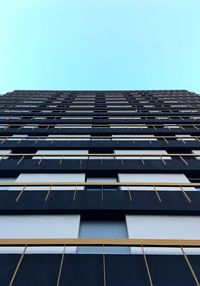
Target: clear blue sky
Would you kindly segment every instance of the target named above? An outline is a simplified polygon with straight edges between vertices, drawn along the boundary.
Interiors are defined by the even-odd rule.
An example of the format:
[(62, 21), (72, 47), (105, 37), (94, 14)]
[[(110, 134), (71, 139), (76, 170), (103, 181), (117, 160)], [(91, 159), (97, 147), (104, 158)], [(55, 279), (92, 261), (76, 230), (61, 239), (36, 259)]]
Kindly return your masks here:
[(200, 0), (0, 0), (0, 94), (15, 89), (186, 89), (200, 93)]

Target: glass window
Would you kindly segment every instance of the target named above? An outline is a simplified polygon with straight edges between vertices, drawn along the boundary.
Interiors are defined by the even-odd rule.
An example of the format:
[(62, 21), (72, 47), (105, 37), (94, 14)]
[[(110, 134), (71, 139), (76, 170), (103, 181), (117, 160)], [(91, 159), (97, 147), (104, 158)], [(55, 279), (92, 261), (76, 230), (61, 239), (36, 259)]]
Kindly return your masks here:
[[(92, 221), (82, 220), (80, 226), (79, 237), (82, 238), (128, 238), (128, 235), (125, 221)], [(83, 254), (104, 254), (102, 253), (111, 254), (129, 254), (130, 252), (129, 248), (127, 247), (105, 247), (89, 246), (85, 247), (78, 247), (78, 253)]]
[[(0, 179), (0, 183), (6, 183), (4, 182), (14, 183), (16, 179), (15, 177), (1, 177)], [(6, 191), (10, 190), (10, 187), (9, 186), (5, 187), (7, 186), (0, 186), (0, 191)]]
[[(87, 180), (87, 182), (95, 183), (96, 182), (100, 182), (104, 183), (108, 182), (113, 183), (117, 182), (117, 178), (111, 177), (88, 177)], [(100, 191), (102, 190), (102, 186), (87, 186), (86, 190), (89, 191)], [(109, 186), (103, 186), (103, 191), (114, 191), (118, 190), (118, 187), (116, 186), (112, 186), (113, 185)]]
[(112, 156), (94, 156), (96, 155), (92, 156), (91, 157), (92, 153), (89, 157), (89, 159), (96, 160), (105, 160), (114, 159), (114, 157)]

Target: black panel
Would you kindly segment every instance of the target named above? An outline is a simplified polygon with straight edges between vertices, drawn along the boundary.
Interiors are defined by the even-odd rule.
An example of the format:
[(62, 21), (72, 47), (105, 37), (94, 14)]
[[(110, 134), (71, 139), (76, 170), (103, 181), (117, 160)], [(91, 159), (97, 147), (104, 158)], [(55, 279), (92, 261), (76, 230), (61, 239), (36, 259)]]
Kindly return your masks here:
[[(143, 255), (105, 255), (105, 263), (103, 263), (103, 255), (90, 255), (66, 254), (64, 258), (59, 285), (62, 286), (68, 285), (73, 286), (80, 286), (84, 285), (91, 286), (104, 286), (104, 280), (107, 286), (130, 286), (134, 285), (139, 286), (145, 286), (150, 285), (147, 270)], [(13, 286), (41, 286), (46, 285), (51, 286), (55, 286), (57, 282), (60, 266), (61, 258), (61, 254), (26, 254), (19, 268)], [(147, 260), (152, 280), (154, 286), (173, 286), (177, 285), (186, 286), (196, 286), (194, 279), (183, 255), (146, 255)], [(20, 256), (15, 254), (11, 255), (0, 255), (0, 264), (1, 268), (0, 283), (1, 286), (7, 286), (11, 279)], [(188, 257), (198, 279), (200, 279), (200, 272), (199, 268), (200, 262), (200, 255), (193, 255)]]
[(124, 217), (125, 214), (147, 214), (186, 215), (200, 215), (200, 192), (196, 191), (188, 191), (187, 194), (191, 200), (189, 203), (181, 191), (159, 191), (161, 203), (154, 191), (130, 191), (130, 195), (127, 191), (103, 191), (103, 195), (101, 191), (77, 191), (79, 192), (69, 191), (51, 191), (46, 201), (45, 200), (48, 191), (25, 191), (16, 203), (16, 199), (19, 194), (19, 191), (0, 191), (0, 214), (81, 214), (82, 216), (98, 218), (103, 216), (110, 217)]
[[(196, 286), (196, 284), (187, 264), (183, 256), (184, 255), (177, 255), (173, 256), (167, 255), (148, 255), (147, 258), (149, 265), (150, 271), (152, 276), (153, 284), (155, 286), (173, 286), (177, 285), (186, 286)], [(198, 268), (199, 270), (200, 260), (200, 256), (195, 256), (191, 261), (194, 268), (194, 269)], [(199, 271), (195, 273), (198, 274), (198, 278), (200, 278)]]

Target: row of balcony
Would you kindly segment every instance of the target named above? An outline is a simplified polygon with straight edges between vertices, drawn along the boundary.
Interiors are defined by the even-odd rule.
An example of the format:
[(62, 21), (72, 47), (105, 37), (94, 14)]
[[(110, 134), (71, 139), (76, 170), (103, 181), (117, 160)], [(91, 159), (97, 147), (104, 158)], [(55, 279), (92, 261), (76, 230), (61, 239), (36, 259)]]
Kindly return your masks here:
[(8, 154), (2, 153), (0, 160), (0, 169), (3, 174), (10, 172), (20, 173), (25, 171), (34, 172), (40, 171), (55, 172), (64, 170), (68, 172), (86, 171), (95, 172), (101, 171), (110, 173), (115, 172), (157, 172), (167, 173), (172, 172), (183, 172), (186, 174), (195, 174), (199, 177), (200, 161), (200, 155), (196, 154), (179, 153), (173, 154), (175, 153), (163, 155), (163, 152), (159, 155), (157, 151), (154, 155), (152, 152), (148, 154), (148, 150), (145, 154), (137, 153), (133, 154), (129, 153), (130, 154), (118, 153), (119, 154), (108, 153), (104, 154), (100, 153), (86, 154), (88, 153), (73, 154), (75, 153), (68, 154), (60, 152), (60, 154), (56, 153), (41, 152), (39, 154), (33, 153), (12, 153)]
[(93, 183), (89, 182), (82, 182), (84, 183), (74, 182), (59, 183), (53, 182), (49, 183), (45, 182), (0, 182), (0, 214), (7, 214), (80, 214), (88, 218), (99, 219), (111, 217), (120, 218), (127, 214), (148, 214), (171, 215), (199, 215), (200, 213), (200, 183), (135, 183), (127, 182), (109, 183), (97, 182)]

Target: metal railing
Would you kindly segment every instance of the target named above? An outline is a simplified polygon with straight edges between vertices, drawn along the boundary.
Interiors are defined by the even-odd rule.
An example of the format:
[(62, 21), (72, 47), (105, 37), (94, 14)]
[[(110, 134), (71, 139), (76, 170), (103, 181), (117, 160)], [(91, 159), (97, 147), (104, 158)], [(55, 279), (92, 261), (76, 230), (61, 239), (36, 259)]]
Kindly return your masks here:
[[(164, 115), (149, 115), (143, 116), (145, 115), (140, 115), (140, 118), (143, 119), (148, 119), (163, 120), (155, 117), (169, 117), (166, 119), (162, 119), (165, 120), (170, 119), (168, 120), (176, 119), (180, 119), (182, 120), (186, 118), (187, 119), (194, 119), (190, 117), (200, 117), (200, 114), (188, 115), (168, 115), (162, 114)], [(34, 120), (36, 116), (37, 117), (45, 118), (50, 119), (55, 119), (53, 120), (59, 119), (64, 120), (60, 118), (62, 117), (68, 117), (67, 120), (74, 119), (72, 120), (76, 120), (76, 115), (71, 115), (65, 114), (65, 116), (57, 115), (47, 115), (43, 114), (38, 115), (36, 114), (34, 115), (15, 115), (21, 117), (20, 119), (27, 119), (31, 118), (31, 120)], [(103, 119), (105, 118), (111, 120), (109, 117), (115, 117), (119, 118), (120, 116), (120, 119), (127, 118), (135, 120), (135, 118), (133, 118), (138, 116), (136, 116), (115, 114), (111, 115), (107, 114), (109, 115), (89, 115), (87, 116), (92, 118), (91, 119), (99, 118)], [(8, 119), (2, 118), (1, 117), (13, 117), (14, 115), (9, 115), (1, 115), (0, 114), (0, 120), (9, 120), (9, 118)], [(85, 115), (81, 114), (77, 116), (78, 118), (79, 121), (80, 119), (80, 117), (85, 117), (88, 115)], [(88, 120), (86, 119), (82, 118), (85, 120)]]
[(148, 153), (148, 150), (145, 154), (137, 153), (125, 153), (127, 154), (120, 153), (116, 154), (110, 153), (94, 153), (90, 154), (86, 153), (77, 153), (73, 154), (73, 150), (71, 154), (62, 153), (62, 150), (60, 150), (60, 153), (44, 153), (46, 152), (38, 154), (36, 153), (10, 153), (6, 154), (4, 153), (0, 154), (0, 161), (7, 159), (13, 158), (19, 160), (15, 163), (18, 165), (25, 159), (35, 159), (39, 160), (38, 165), (40, 165), (41, 164), (43, 160), (48, 159), (59, 160), (59, 164), (61, 165), (64, 159), (71, 159), (71, 157), (80, 160), (81, 158), (80, 164), (82, 164), (82, 160), (88, 160), (92, 158), (93, 159), (107, 160), (107, 158), (111, 160), (116, 159), (120, 159), (123, 165), (123, 160), (131, 160), (129, 159), (135, 160), (133, 159), (141, 160), (142, 164), (145, 165), (144, 159), (145, 160), (151, 160), (151, 156), (154, 159), (160, 159), (165, 166), (168, 163), (165, 161), (173, 158), (177, 158), (181, 160), (185, 165), (189, 165), (189, 162), (185, 160), (188, 159), (198, 159), (199, 156), (200, 158), (200, 154), (182, 153), (165, 153), (167, 154), (159, 153)]
[(200, 188), (200, 183), (170, 183), (162, 182), (164, 183), (156, 182), (151, 183), (133, 182), (100, 182), (95, 182), (0, 182), (0, 188), (4, 187), (6, 190), (10, 190), (19, 191), (19, 192), (15, 200), (17, 203), (25, 191), (34, 191), (38, 190), (47, 191), (44, 200), (45, 204), (49, 196), (52, 191), (72, 191), (73, 193), (72, 201), (75, 201), (77, 192), (87, 190), (87, 187), (92, 187), (100, 193), (101, 199), (103, 202), (104, 198), (104, 193), (107, 187), (116, 188), (124, 192), (127, 192), (130, 202), (134, 201), (133, 200), (134, 192), (139, 191), (149, 191), (154, 192), (156, 196), (159, 203), (162, 203), (162, 191), (176, 191), (181, 192), (185, 200), (189, 203), (193, 202), (192, 201), (188, 193), (195, 191), (195, 187)]
[[(148, 256), (145, 252), (145, 247), (175, 247), (180, 249), (184, 260), (195, 285), (200, 286), (199, 280), (195, 270), (187, 254), (186, 255), (185, 247), (194, 248), (200, 247), (200, 240), (180, 240), (158, 239), (104, 239), (100, 238), (94, 239), (82, 239), (84, 238), (70, 239), (66, 238), (60, 239), (27, 239), (23, 238), (21, 239), (0, 239), (0, 247), (7, 246), (23, 246), (24, 248), (20, 256), (13, 273), (8, 286), (13, 286), (14, 282), (19, 271), (26, 253), (28, 247), (35, 247), (40, 246), (44, 247), (55, 246), (62, 246), (63, 250), (61, 254), (61, 258), (59, 264), (57, 277), (56, 286), (60, 285), (61, 276), (63, 269), (63, 263), (66, 255), (65, 251), (66, 247), (75, 246), (99, 246), (103, 248), (103, 251), (107, 247), (122, 247), (120, 246), (129, 247), (139, 247), (142, 251), (142, 255), (150, 286), (154, 286), (154, 280), (153, 280), (148, 260)], [(106, 256), (105, 251), (101, 254), (102, 260), (103, 286), (107, 286), (107, 279)], [(79, 255), (78, 253), (73, 255)]]
[(84, 135), (70, 135), (72, 134), (67, 135), (63, 134), (64, 135), (53, 135), (49, 136), (35, 135), (37, 136), (30, 135), (23, 137), (22, 138), (19, 134), (12, 137), (11, 135), (9, 136), (0, 136), (0, 144), (3, 144), (4, 142), (11, 141), (18, 141), (18, 145), (19, 144), (24, 141), (35, 141), (35, 145), (36, 144), (40, 141), (51, 141), (52, 144), (57, 141), (66, 141), (64, 142), (68, 143), (71, 141), (78, 141), (80, 140), (81, 142), (88, 141), (99, 141), (103, 142), (104, 140), (118, 143), (118, 141), (128, 141), (134, 144), (136, 140), (137, 141), (146, 141), (151, 144), (153, 140), (154, 141), (159, 140), (164, 140), (165, 143), (169, 144), (169, 141), (172, 140), (180, 141), (184, 144), (186, 144), (186, 141), (195, 141), (200, 142), (200, 136), (193, 136), (187, 137), (187, 133), (186, 135), (172, 136), (164, 135), (166, 136), (142, 135), (111, 135), (105, 136), (93, 135), (91, 136), (90, 134)]
[(28, 127), (33, 128), (38, 128), (43, 127), (49, 129), (47, 128), (55, 127), (59, 129), (60, 128), (67, 128), (69, 125), (71, 129), (71, 127), (74, 126), (74, 128), (78, 128), (80, 126), (89, 126), (89, 128), (94, 127), (106, 127), (115, 128), (120, 126), (123, 128), (127, 126), (130, 127), (147, 128), (151, 127), (155, 129), (158, 127), (159, 128), (172, 128), (176, 127), (179, 128), (184, 129), (184, 127), (191, 127), (200, 130), (200, 124), (182, 123), (183, 124), (175, 123), (164, 123), (156, 124), (146, 123), (148, 124), (140, 123), (116, 123), (110, 124), (104, 123), (106, 124), (96, 123), (88, 124), (79, 122), (81, 123), (77, 124), (69, 123), (49, 124), (40, 123), (28, 124), (22, 124), (18, 123), (8, 124), (0, 124), (2, 126), (6, 126), (1, 128), (19, 127), (18, 128), (19, 130), (25, 127), (28, 128)]

